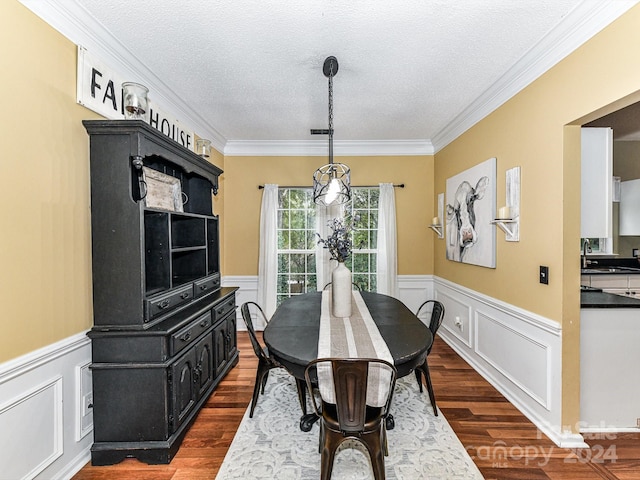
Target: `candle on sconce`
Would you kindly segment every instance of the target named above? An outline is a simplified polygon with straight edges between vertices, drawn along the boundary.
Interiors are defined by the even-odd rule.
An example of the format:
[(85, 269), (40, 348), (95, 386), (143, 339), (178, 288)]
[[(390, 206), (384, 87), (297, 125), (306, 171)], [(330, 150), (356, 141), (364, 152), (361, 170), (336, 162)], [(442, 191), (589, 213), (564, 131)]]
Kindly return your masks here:
[(440, 223), (439, 217), (435, 216), (437, 217), (433, 217), (432, 221), (432, 225), (439, 225)]
[(210, 157), (211, 149), (211, 141), (207, 139), (197, 139), (196, 142), (196, 153), (204, 158), (208, 158)]
[(500, 219), (511, 219), (511, 210), (509, 206), (504, 206), (499, 208), (498, 217)]

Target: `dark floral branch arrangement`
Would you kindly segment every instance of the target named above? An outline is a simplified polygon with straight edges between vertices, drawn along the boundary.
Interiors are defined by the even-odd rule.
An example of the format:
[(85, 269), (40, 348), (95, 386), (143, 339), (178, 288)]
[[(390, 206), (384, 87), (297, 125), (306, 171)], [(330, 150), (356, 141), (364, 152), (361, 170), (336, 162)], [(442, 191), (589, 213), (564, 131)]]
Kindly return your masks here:
[[(322, 244), (324, 248), (328, 249), (332, 260), (336, 260), (341, 263), (346, 261), (352, 253), (353, 245), (351, 235), (352, 231), (356, 230), (355, 223), (359, 221), (359, 215), (356, 215), (351, 218), (336, 218), (329, 220), (328, 225), (332, 232), (325, 240), (317, 232), (318, 240), (318, 244)], [(361, 243), (355, 248), (361, 248)]]

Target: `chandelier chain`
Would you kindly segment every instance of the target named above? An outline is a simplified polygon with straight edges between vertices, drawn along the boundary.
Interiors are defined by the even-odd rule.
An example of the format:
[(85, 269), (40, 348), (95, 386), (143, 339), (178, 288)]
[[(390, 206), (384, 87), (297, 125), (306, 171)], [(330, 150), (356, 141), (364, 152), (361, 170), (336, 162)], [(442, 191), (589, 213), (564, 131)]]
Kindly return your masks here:
[(333, 74), (334, 76), (333, 67), (333, 61), (331, 61), (329, 71), (328, 89), (329, 101), (328, 100), (329, 106), (329, 145), (330, 151), (329, 157), (330, 163), (333, 163)]

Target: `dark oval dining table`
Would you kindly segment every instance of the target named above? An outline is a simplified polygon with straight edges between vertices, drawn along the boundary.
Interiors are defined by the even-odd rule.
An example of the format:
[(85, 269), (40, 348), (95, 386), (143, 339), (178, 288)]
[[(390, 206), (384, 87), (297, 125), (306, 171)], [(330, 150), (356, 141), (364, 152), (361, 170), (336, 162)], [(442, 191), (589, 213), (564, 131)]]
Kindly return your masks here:
[[(294, 296), (284, 301), (276, 310), (263, 332), (263, 339), (271, 355), (295, 377), (303, 413), (306, 413), (306, 385), (304, 379), (304, 372), (309, 362), (317, 358), (322, 292), (312, 292)], [(427, 352), (433, 341), (432, 333), (425, 324), (399, 300), (393, 297), (376, 293), (364, 291), (360, 293), (392, 356), (399, 378), (408, 375), (424, 362)], [(306, 428), (301, 420), (301, 429)]]

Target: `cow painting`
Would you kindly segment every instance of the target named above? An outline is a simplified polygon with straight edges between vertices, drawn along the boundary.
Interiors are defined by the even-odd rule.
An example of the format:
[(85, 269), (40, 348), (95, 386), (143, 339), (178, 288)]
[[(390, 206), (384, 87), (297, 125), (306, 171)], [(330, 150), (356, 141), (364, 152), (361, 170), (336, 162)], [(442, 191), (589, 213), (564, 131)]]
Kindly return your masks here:
[[(447, 180), (446, 229), (446, 251), (447, 259), (454, 261), (495, 268), (495, 227), (490, 224), (495, 208), (495, 158), (488, 161)], [(490, 173), (482, 176), (481, 173)]]

